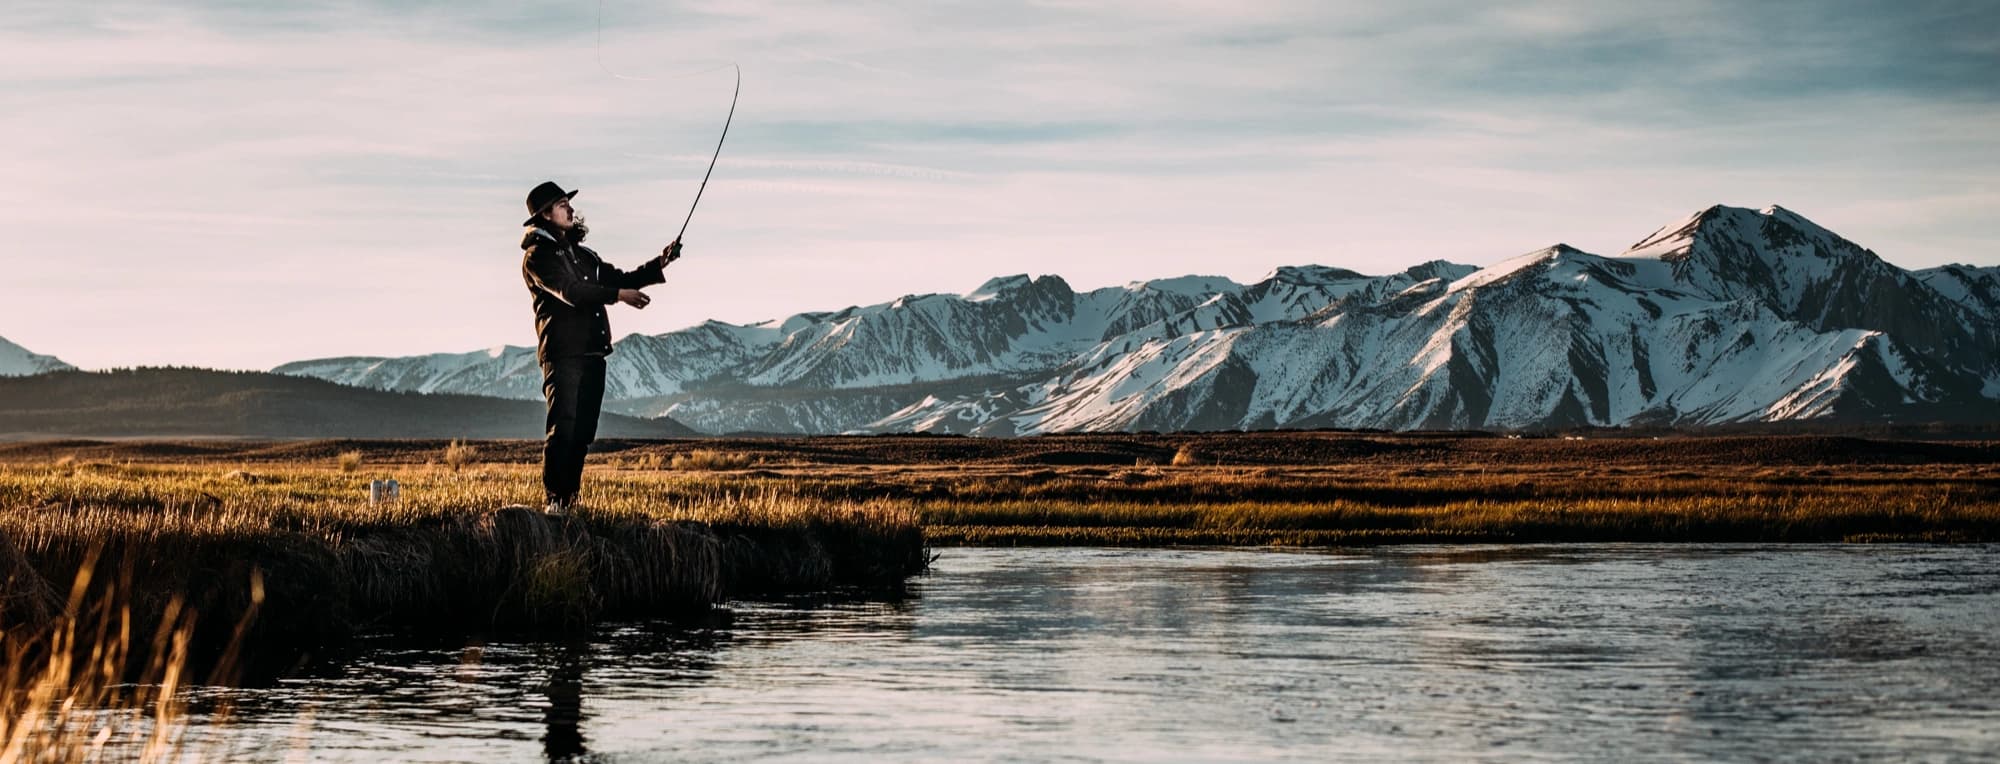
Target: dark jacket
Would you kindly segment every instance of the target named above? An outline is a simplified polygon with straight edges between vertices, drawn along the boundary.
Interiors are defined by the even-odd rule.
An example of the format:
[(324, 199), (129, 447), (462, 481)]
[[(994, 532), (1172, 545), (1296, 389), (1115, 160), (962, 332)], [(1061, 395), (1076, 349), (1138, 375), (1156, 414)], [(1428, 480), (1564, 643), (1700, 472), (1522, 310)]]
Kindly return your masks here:
[(537, 360), (545, 365), (557, 358), (609, 354), (612, 350), (606, 307), (616, 301), (619, 289), (638, 289), (664, 281), (662, 260), (657, 257), (629, 274), (601, 261), (593, 250), (570, 241), (561, 229), (528, 226), (521, 244), (523, 250), (522, 273), (532, 297), (538, 343)]

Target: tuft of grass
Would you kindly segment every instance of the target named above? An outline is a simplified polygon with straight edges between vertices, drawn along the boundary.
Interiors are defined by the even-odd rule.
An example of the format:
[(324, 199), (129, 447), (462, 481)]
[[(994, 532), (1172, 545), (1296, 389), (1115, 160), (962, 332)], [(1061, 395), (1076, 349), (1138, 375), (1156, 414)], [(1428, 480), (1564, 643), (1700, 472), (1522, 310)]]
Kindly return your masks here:
[(342, 473), (353, 473), (361, 466), (364, 457), (361, 451), (344, 451), (337, 456), (337, 464)]
[(454, 438), (444, 450), (442, 457), (443, 463), (455, 472), (459, 471), (477, 456), (477, 449)]
[[(198, 613), (179, 596), (171, 597), (157, 614), (135, 611), (134, 602), (142, 597), (130, 568), (115, 577), (99, 577), (95, 568), (101, 550), (91, 549), (78, 570), (60, 614), (46, 619), (21, 619), (18, 612), (0, 613), (0, 761), (71, 762), (118, 760), (150, 762), (213, 758), (213, 752), (189, 752), (186, 746), (185, 696), (179, 691), (196, 677), (193, 661)], [(252, 601), (227, 646), (209, 659), (208, 684), (227, 683), (234, 678), (244, 630), (261, 598), (261, 581), (253, 571), (250, 583)]]
[(752, 464), (752, 458), (748, 454), (701, 449), (674, 456), (670, 462), (674, 470), (700, 471), (738, 470), (746, 468)]

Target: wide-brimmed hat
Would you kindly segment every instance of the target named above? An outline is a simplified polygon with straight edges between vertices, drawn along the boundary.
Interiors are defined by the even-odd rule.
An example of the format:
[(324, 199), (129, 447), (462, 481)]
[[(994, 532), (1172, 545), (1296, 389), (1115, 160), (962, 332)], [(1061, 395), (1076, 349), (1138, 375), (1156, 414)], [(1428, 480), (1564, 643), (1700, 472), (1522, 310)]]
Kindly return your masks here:
[(546, 209), (556, 201), (573, 197), (577, 194), (578, 190), (566, 191), (551, 180), (540, 184), (530, 191), (526, 200), (527, 207), (530, 213), (530, 217), (524, 221), (524, 225), (532, 225), (537, 217)]

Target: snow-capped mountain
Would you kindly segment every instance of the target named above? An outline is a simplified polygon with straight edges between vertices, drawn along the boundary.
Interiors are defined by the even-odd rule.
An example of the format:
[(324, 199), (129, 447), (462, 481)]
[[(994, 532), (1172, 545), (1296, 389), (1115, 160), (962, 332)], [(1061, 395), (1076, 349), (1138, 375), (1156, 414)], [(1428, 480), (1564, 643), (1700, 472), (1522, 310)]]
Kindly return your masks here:
[[(275, 373), (318, 378), (354, 386), (405, 392), (458, 393), (517, 399), (539, 399), (542, 394), (539, 368), (533, 347), (501, 346), (482, 351), (393, 358), (369, 357), (339, 357), (287, 363), (271, 370)], [(607, 369), (606, 398), (626, 400), (679, 393), (687, 381), (708, 380), (757, 358), (782, 338), (775, 328), (760, 326), (741, 327), (713, 321), (687, 329), (657, 336), (631, 335), (619, 341)]]
[(1914, 272), (1915, 276), (1947, 298), (1990, 320), (2000, 320), (2000, 266), (1980, 267), (1962, 264), (1953, 264)]
[(36, 354), (4, 338), (0, 338), (0, 376), (28, 376), (47, 372), (69, 370), (75, 367), (53, 356)]
[[(1192, 275), (1077, 293), (1059, 277), (1002, 276), (962, 295), (933, 294), (743, 327), (714, 322), (667, 334), (624, 338), (610, 359), (608, 406), (631, 414), (668, 415), (704, 431), (839, 432), (928, 431), (1002, 435), (1101, 430), (1255, 429), (1280, 427), (1519, 428), (1647, 423), (1699, 424), (1834, 417), (1993, 416), (2000, 399), (2000, 269), (1955, 266), (1910, 273), (1788, 210), (1715, 206), (1665, 226), (1616, 256), (1599, 256), (1559, 244), (1481, 268), (1435, 261), (1382, 277), (1319, 266), (1285, 267), (1252, 284)], [(276, 371), (389, 389), (538, 397), (540, 377), (529, 348), (504, 348), (482, 353), (391, 359), (333, 359), (287, 364)]]

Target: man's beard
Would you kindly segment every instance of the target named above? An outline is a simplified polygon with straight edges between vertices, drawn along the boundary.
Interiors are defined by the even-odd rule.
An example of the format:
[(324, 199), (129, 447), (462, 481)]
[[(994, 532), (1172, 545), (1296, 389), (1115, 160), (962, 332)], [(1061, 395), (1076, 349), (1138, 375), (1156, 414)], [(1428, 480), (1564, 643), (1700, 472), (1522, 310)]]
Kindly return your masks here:
[(568, 231), (568, 235), (572, 243), (581, 243), (587, 235), (589, 230), (582, 216), (574, 216), (572, 226)]

